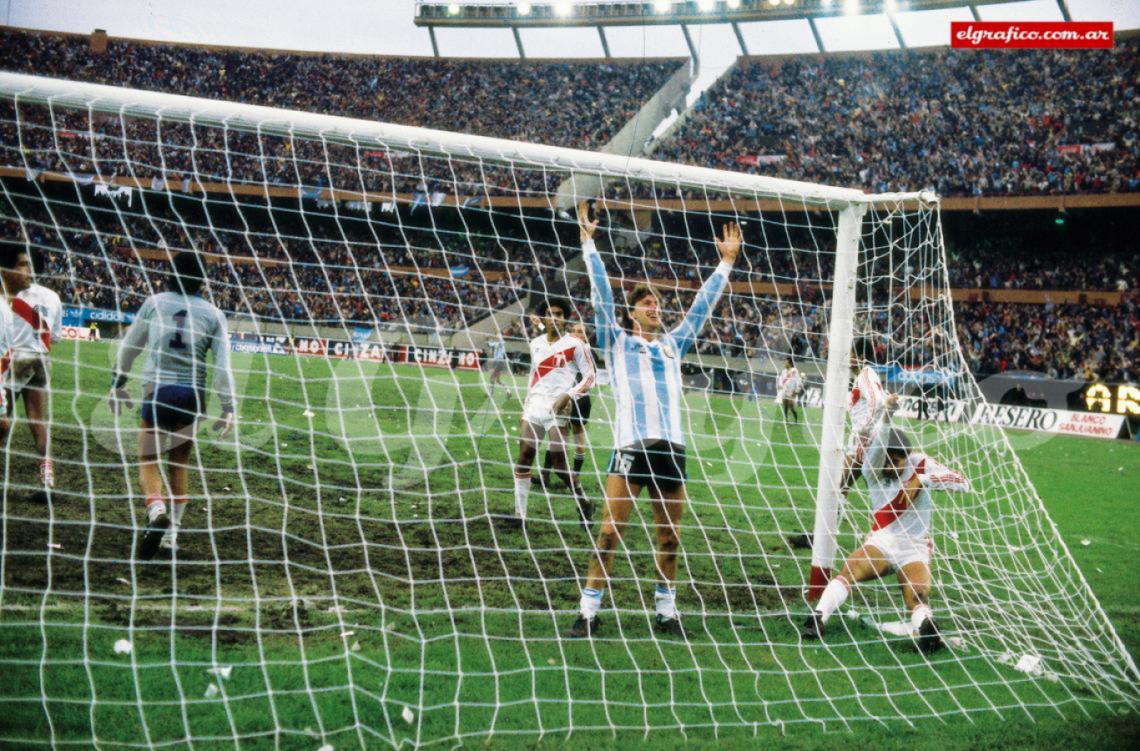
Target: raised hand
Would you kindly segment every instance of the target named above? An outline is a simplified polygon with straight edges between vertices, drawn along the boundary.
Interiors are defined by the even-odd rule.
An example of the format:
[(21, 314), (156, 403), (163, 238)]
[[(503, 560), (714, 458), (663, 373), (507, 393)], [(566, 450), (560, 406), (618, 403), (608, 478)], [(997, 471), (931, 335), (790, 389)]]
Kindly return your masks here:
[(722, 237), (716, 239), (716, 244), (721, 256), (721, 260), (730, 264), (734, 264), (742, 244), (742, 236), (740, 226), (735, 222), (731, 222), (724, 225), (722, 229)]
[(592, 222), (589, 218), (589, 205), (588, 201), (582, 201), (578, 206), (578, 212), (577, 217), (580, 230), (580, 241), (584, 243), (592, 239), (595, 232), (599, 224), (599, 220), (596, 216)]

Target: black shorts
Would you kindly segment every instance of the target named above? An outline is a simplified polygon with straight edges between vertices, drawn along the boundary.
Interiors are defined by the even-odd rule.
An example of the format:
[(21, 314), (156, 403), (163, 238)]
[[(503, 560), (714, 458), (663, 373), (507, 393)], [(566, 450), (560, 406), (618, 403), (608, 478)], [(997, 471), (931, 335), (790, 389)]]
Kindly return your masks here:
[(627, 481), (645, 486), (656, 486), (660, 491), (670, 492), (676, 490), (684, 485), (686, 476), (686, 459), (684, 447), (664, 441), (656, 441), (642, 446), (632, 446), (615, 451), (610, 461), (609, 473), (623, 475)]
[(179, 385), (162, 385), (145, 394), (140, 411), (140, 418), (149, 425), (169, 432), (173, 432), (195, 423), (204, 411), (205, 399), (202, 391), (191, 386)]
[(584, 426), (589, 422), (592, 406), (590, 394), (585, 394), (571, 401), (568, 418), (570, 424), (574, 425)]

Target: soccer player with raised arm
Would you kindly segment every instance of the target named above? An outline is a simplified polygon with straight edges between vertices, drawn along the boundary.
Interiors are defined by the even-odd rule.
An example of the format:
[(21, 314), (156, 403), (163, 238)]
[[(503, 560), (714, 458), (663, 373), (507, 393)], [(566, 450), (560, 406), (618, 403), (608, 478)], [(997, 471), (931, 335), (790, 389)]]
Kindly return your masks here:
[[(145, 499), (148, 526), (139, 543), (136, 556), (141, 560), (151, 560), (161, 547), (175, 551), (177, 531), (188, 502), (188, 465), (194, 442), (196, 424), (206, 407), (207, 353), (213, 351), (214, 388), (221, 403), (221, 414), (213, 426), (223, 439), (234, 429), (235, 387), (229, 361), (230, 345), (224, 314), (198, 294), (205, 280), (205, 270), (196, 252), (180, 252), (174, 258), (167, 291), (151, 296), (143, 303), (120, 346), (112, 381), (111, 408), (117, 414), (121, 406), (132, 406), (125, 387), (133, 363), (140, 354), (147, 354), (142, 375), (144, 395), (140, 411), (141, 421), (139, 436), (140, 480)], [(166, 443), (167, 472), (166, 484), (159, 463)]]
[(851, 428), (846, 454), (843, 487), (844, 496), (854, 481), (856, 472), (860, 470), (866, 450), (882, 417), (888, 398), (877, 371), (871, 364), (873, 357), (873, 349), (870, 342), (864, 339), (856, 342), (850, 360), (854, 382), (849, 396), (848, 411), (850, 416)]
[(796, 408), (796, 402), (802, 390), (802, 380), (799, 372), (794, 363), (793, 359), (790, 355), (785, 362), (785, 367), (778, 377), (777, 384), (778, 398), (782, 407), (785, 423), (790, 415), (797, 423), (799, 416)]
[(907, 434), (889, 424), (889, 414), (897, 405), (897, 398), (892, 396), (887, 403), (888, 418), (872, 439), (862, 459), (861, 471), (868, 486), (874, 512), (871, 531), (860, 548), (850, 555), (840, 573), (828, 583), (802, 631), (803, 638), (816, 639), (822, 637), (825, 623), (843, 603), (855, 583), (877, 578), (896, 570), (919, 650), (930, 655), (942, 645), (929, 602), (931, 584), (930, 557), (932, 545), (930, 535), (932, 508), (932, 490), (969, 491), (969, 483), (963, 475), (940, 464), (921, 451), (913, 451)]
[(581, 522), (588, 532), (592, 517), (593, 507), (577, 480), (567, 469), (563, 431), (566, 420), (565, 414), (573, 399), (587, 393), (594, 383), (596, 372), (586, 344), (576, 337), (564, 332), (570, 304), (566, 301), (544, 296), (537, 311), (542, 318), (544, 332), (530, 342), (531, 363), (528, 390), (520, 426), (520, 445), (514, 473), (515, 513), (500, 520), (500, 526), (506, 529), (521, 529), (525, 524), (533, 461), (544, 436), (549, 438), (555, 473), (571, 488), (577, 502)]
[(48, 418), (51, 344), (60, 338), (62, 321), (62, 304), (57, 293), (35, 282), (30, 253), (17, 251), (15, 263), (3, 271), (10, 309), (9, 352), (0, 369), (3, 373), (2, 386), (6, 394), (7, 406), (0, 420), (0, 441), (5, 437), (14, 414), (17, 398), (23, 397), (27, 421), (40, 462), (40, 490), (32, 497), (45, 502), (54, 484), (54, 466), (50, 455)]
[(660, 633), (686, 637), (674, 599), (680, 524), (685, 502), (685, 438), (682, 426), (682, 393), (681, 362), (720, 299), (741, 246), (741, 230), (735, 222), (724, 225), (722, 237), (715, 239), (722, 261), (697, 293), (692, 305), (680, 324), (671, 330), (663, 330), (659, 297), (650, 285), (638, 284), (626, 298), (628, 329), (619, 324), (611, 284), (593, 238), (598, 225), (585, 202), (579, 208), (580, 237), (592, 287), (597, 339), (611, 372), (610, 383), (615, 397), (614, 434), (615, 448), (606, 482), (604, 518), (581, 597), (578, 618), (566, 635), (573, 638), (596, 635), (600, 623), (598, 613), (615, 552), (634, 503), (643, 489), (648, 489), (656, 530), (656, 630)]

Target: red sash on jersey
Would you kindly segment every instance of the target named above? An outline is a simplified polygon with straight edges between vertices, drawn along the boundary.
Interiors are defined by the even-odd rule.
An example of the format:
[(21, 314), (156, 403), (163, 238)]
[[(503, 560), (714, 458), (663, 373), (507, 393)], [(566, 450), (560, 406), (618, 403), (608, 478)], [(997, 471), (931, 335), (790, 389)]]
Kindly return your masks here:
[(539, 363), (532, 378), (530, 385), (532, 386), (536, 383), (549, 372), (563, 366), (572, 361), (574, 352), (578, 345), (575, 345), (560, 352), (553, 353), (544, 360)]
[[(889, 525), (898, 519), (909, 506), (904, 486), (889, 503), (882, 506), (874, 513), (873, 520), (872, 532), (877, 531)], [(900, 481), (904, 485), (916, 474), (922, 474), (924, 470), (925, 458), (916, 465), (914, 474), (909, 475)]]
[(16, 297), (11, 300), (11, 305), (13, 312), (25, 321), (40, 337), (47, 351), (50, 352), (51, 344), (51, 332), (43, 322), (35, 308), (28, 304), (24, 299)]

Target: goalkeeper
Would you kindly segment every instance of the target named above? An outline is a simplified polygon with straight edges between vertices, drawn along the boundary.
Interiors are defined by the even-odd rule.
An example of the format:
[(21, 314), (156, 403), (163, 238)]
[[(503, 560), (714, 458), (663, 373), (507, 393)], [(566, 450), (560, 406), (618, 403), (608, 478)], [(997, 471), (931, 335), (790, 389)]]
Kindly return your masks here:
[(580, 239), (591, 282), (597, 340), (611, 371), (610, 381), (616, 401), (614, 419), (615, 448), (606, 482), (604, 518), (581, 597), (579, 617), (566, 635), (572, 639), (597, 634), (602, 593), (612, 565), (613, 556), (634, 503), (644, 488), (648, 490), (656, 528), (656, 632), (686, 638), (675, 603), (675, 582), (680, 523), (685, 502), (685, 440), (682, 428), (682, 384), (680, 363), (720, 299), (741, 246), (740, 226), (729, 222), (716, 242), (722, 260), (714, 273), (706, 280), (681, 323), (672, 330), (663, 330), (659, 298), (651, 286), (639, 283), (628, 296), (627, 329), (618, 324), (612, 290), (604, 265), (592, 238), (599, 224), (585, 201), (579, 208)]
[[(214, 358), (214, 387), (221, 401), (221, 414), (214, 427), (225, 438), (234, 426), (234, 380), (229, 364), (230, 345), (224, 313), (199, 295), (206, 274), (201, 261), (195, 252), (180, 252), (173, 258), (173, 272), (168, 278), (168, 291), (153, 295), (144, 302), (126, 334), (118, 352), (110, 398), (111, 410), (117, 415), (121, 406), (130, 408), (131, 403), (125, 387), (133, 362), (145, 351), (147, 356), (142, 376), (144, 394), (139, 435), (139, 471), (149, 524), (138, 545), (137, 559), (151, 560), (161, 547), (173, 551), (176, 546), (175, 537), (188, 501), (188, 466), (194, 442), (196, 424), (205, 407), (206, 355), (212, 349)], [(165, 447), (169, 475), (165, 483), (158, 459)]]
[(890, 425), (889, 416), (897, 406), (897, 396), (886, 399), (887, 418), (867, 448), (862, 463), (861, 472), (867, 484), (875, 512), (871, 531), (861, 547), (848, 558), (840, 574), (829, 582), (802, 631), (803, 638), (818, 639), (823, 635), (824, 624), (846, 599), (855, 582), (876, 579), (891, 571), (896, 571), (920, 651), (930, 655), (942, 645), (929, 603), (931, 585), (930, 556), (932, 545), (930, 534), (932, 507), (931, 490), (968, 491), (969, 483), (963, 475), (940, 464), (924, 453), (911, 450), (910, 440), (904, 432)]

